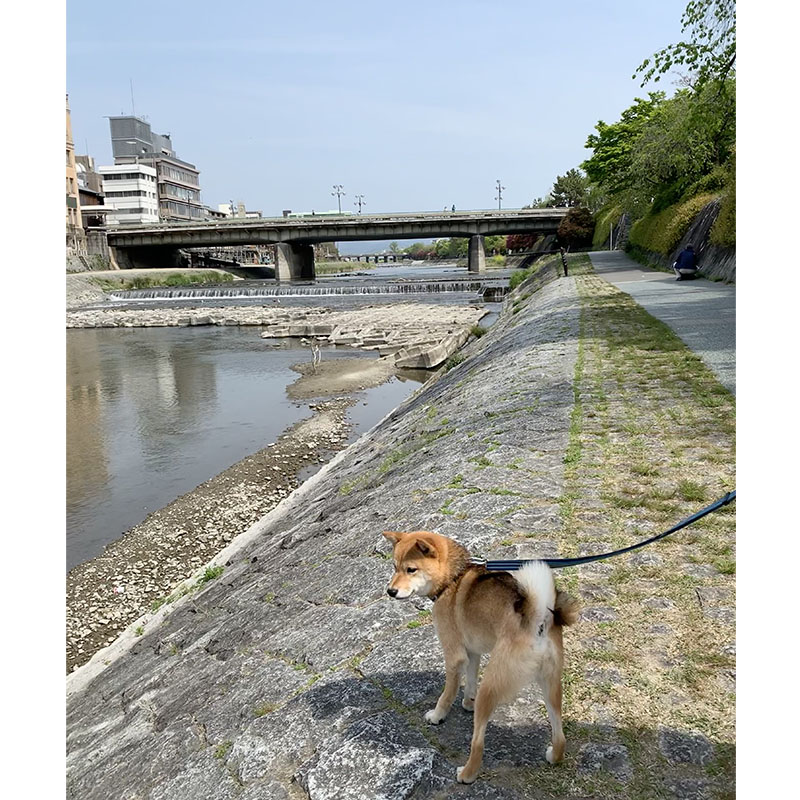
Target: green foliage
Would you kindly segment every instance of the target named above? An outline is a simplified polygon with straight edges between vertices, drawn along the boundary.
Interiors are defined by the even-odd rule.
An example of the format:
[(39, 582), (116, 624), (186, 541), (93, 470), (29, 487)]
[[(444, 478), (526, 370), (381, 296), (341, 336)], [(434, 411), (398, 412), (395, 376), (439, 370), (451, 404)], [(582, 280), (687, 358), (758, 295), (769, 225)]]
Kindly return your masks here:
[(555, 207), (575, 207), (587, 205), (588, 188), (590, 183), (589, 178), (578, 169), (569, 169), (565, 175), (557, 177), (550, 194)]
[(448, 239), (440, 239), (435, 242), (434, 247), (434, 258), (449, 259), (466, 258), (468, 253), (469, 241), (467, 238), (450, 238)]
[(212, 567), (206, 567), (206, 568), (203, 574), (197, 581), (196, 585), (199, 586), (204, 584), (220, 576), (224, 571), (224, 566), (219, 565)]
[(560, 224), (557, 233), (559, 243), (574, 247), (587, 246), (591, 244), (595, 227), (594, 217), (587, 207), (570, 208)]
[(446, 372), (448, 372), (462, 363), (466, 360), (466, 356), (461, 353), (455, 353), (446, 360), (444, 367)]
[(596, 248), (602, 247), (608, 238), (611, 225), (617, 226), (623, 214), (623, 209), (619, 204), (611, 203), (602, 208), (597, 212), (594, 233), (592, 241), (592, 246)]
[(595, 127), (597, 133), (589, 135), (585, 147), (593, 151), (592, 156), (581, 164), (591, 182), (606, 188), (610, 194), (622, 192), (629, 186), (629, 172), (633, 147), (653, 113), (665, 100), (665, 92), (650, 92), (647, 99), (636, 98), (634, 104), (623, 112), (619, 121), (610, 125), (600, 120)]
[(402, 251), (411, 255), (414, 260), (425, 260), (433, 257), (433, 245), (421, 243), (418, 242), (411, 245)]
[(690, 73), (692, 84), (696, 90), (710, 81), (725, 80), (734, 73), (736, 56), (736, 9), (735, 0), (690, 0), (681, 18), (681, 34), (689, 32), (687, 39), (676, 44), (669, 45), (645, 60), (635, 71), (633, 78), (642, 75), (641, 87), (651, 80), (658, 82), (661, 76), (677, 66), (685, 67)]
[(545, 198), (539, 197), (533, 199), (530, 204), (522, 207), (524, 208), (540, 208), (553, 207), (554, 203), (551, 195), (549, 193)]
[(484, 244), (486, 253), (490, 253), (505, 254), (507, 250), (507, 237), (504, 235), (497, 235), (495, 236), (486, 236)]
[(512, 291), (524, 281), (528, 277), (533, 273), (534, 269), (533, 267), (530, 268), (517, 270), (512, 273), (510, 277), (510, 291)]
[(227, 283), (234, 280), (234, 276), (229, 273), (217, 272), (209, 270), (197, 271), (178, 272), (162, 275), (127, 277), (123, 275), (112, 278), (91, 278), (92, 282), (107, 291), (118, 289), (136, 289), (166, 287), (176, 287), (209, 284)]
[(653, 213), (637, 221), (631, 228), (629, 241), (632, 245), (668, 256), (673, 252), (693, 220), (697, 215), (715, 196), (711, 194), (703, 194), (674, 205), (657, 213)]
[(736, 200), (735, 177), (735, 151), (726, 170), (728, 178), (719, 213), (710, 232), (710, 240), (712, 244), (722, 247), (735, 247), (736, 241)]

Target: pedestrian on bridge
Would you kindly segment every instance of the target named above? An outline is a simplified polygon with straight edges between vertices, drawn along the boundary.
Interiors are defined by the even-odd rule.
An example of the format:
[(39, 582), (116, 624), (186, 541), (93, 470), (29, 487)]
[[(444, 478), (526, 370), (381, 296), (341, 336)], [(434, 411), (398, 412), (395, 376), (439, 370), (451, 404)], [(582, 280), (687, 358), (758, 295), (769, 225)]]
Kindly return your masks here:
[(677, 259), (673, 264), (673, 268), (677, 275), (677, 281), (694, 278), (698, 269), (697, 264), (697, 258), (692, 244), (688, 244), (684, 250), (679, 255)]

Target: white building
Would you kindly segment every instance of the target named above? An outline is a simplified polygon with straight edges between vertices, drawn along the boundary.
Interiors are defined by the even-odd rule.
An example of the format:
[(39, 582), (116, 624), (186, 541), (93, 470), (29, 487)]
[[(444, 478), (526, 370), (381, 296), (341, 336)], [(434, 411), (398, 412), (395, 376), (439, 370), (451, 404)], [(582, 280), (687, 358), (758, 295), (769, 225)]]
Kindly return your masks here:
[(157, 173), (154, 167), (143, 164), (132, 163), (119, 165), (101, 166), (97, 169), (102, 177), (106, 208), (113, 208), (107, 214), (107, 225), (144, 224), (159, 223), (159, 207), (157, 195)]
[(233, 203), (224, 203), (218, 205), (218, 211), (226, 217), (245, 218), (262, 218), (262, 211), (247, 210), (244, 203), (239, 202), (234, 205)]

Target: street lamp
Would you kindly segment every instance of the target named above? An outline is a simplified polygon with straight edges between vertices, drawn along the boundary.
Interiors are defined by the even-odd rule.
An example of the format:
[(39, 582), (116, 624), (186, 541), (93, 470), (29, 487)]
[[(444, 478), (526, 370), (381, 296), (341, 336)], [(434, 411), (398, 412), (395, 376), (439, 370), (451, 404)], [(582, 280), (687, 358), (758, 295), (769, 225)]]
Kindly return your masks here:
[(338, 209), (340, 215), (341, 213), (341, 196), (347, 194), (343, 190), (343, 185), (333, 185), (334, 190), (331, 194), (333, 196), (337, 196), (338, 204)]
[(362, 206), (367, 204), (364, 201), (364, 196), (359, 194), (355, 196), (356, 200), (353, 204), (358, 206), (358, 213), (361, 213)]
[(498, 201), (498, 209), (501, 210), (502, 206), (502, 192), (506, 187), (502, 186), (499, 178), (496, 182), (497, 195), (495, 199), (499, 200)]

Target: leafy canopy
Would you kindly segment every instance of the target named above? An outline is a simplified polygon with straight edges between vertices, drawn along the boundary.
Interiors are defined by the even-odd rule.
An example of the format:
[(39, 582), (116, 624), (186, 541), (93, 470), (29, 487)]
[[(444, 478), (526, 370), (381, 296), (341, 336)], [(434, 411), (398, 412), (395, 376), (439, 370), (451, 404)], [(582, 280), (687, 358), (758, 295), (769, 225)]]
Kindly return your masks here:
[(589, 134), (585, 147), (593, 150), (593, 155), (581, 164), (591, 182), (601, 185), (611, 194), (616, 194), (625, 190), (630, 184), (630, 169), (634, 144), (660, 105), (665, 103), (665, 92), (650, 92), (647, 99), (636, 98), (634, 105), (622, 112), (619, 122), (608, 124), (600, 120), (595, 127), (597, 134)]
[(735, 0), (690, 0), (681, 18), (681, 34), (688, 33), (688, 40), (669, 45), (645, 60), (635, 71), (633, 77), (642, 76), (642, 87), (651, 80), (658, 82), (661, 76), (677, 66), (686, 68), (691, 75), (690, 84), (697, 89), (712, 80), (724, 81), (734, 75), (736, 56), (736, 9)]

